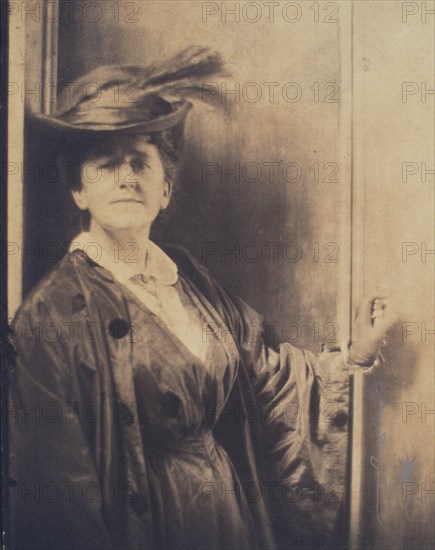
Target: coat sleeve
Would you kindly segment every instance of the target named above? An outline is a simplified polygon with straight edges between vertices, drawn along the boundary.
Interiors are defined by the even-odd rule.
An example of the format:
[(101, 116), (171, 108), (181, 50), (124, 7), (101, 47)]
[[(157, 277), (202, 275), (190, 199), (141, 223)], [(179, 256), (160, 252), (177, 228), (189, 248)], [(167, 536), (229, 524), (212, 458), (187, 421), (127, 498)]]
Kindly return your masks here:
[(237, 338), (250, 383), (253, 402), (258, 409), (257, 414), (251, 413), (251, 422), (256, 419), (261, 425), (261, 452), (264, 464), (263, 481), (267, 488), (263, 493), (268, 503), (278, 540), (278, 546), (287, 547), (288, 541), (292, 540), (292, 548), (323, 548), (340, 545), (344, 526), (344, 503), (347, 487), (346, 473), (348, 452), (349, 390), (350, 375), (355, 368), (347, 365), (339, 348), (334, 351), (326, 350), (318, 354), (283, 343), (277, 351), (265, 345), (261, 332), (262, 317), (239, 299), (235, 298), (234, 302), (240, 314), (237, 331)]
[(50, 317), (48, 305), (42, 300), (35, 299), (21, 310), (13, 323), (10, 369), (8, 378), (9, 396), (7, 405), (9, 466), (10, 548), (42, 549), (46, 550), (73, 549), (111, 549), (110, 538), (105, 526), (102, 513), (100, 483), (86, 437), (82, 419), (76, 410), (79, 399), (74, 364), (71, 351), (59, 338), (59, 322)]

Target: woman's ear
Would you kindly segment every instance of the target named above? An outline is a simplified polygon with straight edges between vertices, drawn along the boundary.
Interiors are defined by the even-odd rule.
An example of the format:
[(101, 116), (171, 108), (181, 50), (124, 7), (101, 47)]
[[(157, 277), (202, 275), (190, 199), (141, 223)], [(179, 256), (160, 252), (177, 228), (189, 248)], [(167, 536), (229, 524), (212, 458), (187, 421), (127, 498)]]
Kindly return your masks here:
[(78, 190), (73, 190), (72, 193), (73, 198), (76, 204), (80, 210), (87, 210), (88, 208), (88, 203), (87, 196), (86, 192), (84, 188), (82, 188)]
[(162, 195), (161, 208), (162, 210), (166, 209), (169, 204), (172, 193), (173, 184), (172, 183), (168, 178), (165, 178), (164, 182), (163, 197)]

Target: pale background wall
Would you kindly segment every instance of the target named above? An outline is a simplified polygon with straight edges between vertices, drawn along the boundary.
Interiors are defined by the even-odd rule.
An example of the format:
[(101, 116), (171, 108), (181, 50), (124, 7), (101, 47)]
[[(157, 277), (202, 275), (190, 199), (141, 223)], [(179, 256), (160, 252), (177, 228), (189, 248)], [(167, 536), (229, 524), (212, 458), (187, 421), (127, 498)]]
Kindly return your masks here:
[[(356, 206), (355, 217), (355, 290), (379, 289), (390, 297), (402, 320), (385, 351), (385, 368), (368, 378), (364, 394), (366, 406), (364, 420), (370, 451), (364, 454), (365, 485), (379, 490), (378, 506), (374, 495), (363, 500), (367, 528), (361, 539), (380, 549), (434, 547), (434, 388), (434, 218), (434, 68), (433, 61), (434, 39), (434, 3), (386, 2), (355, 2), (354, 66), (355, 70), (354, 115), (354, 182)], [(409, 82), (408, 89), (418, 93), (402, 95), (403, 82)], [(430, 170), (425, 180), (421, 170), (421, 162)], [(422, 96), (422, 82), (431, 93)], [(406, 176), (406, 170), (415, 174)]]
[[(313, 2), (298, 2), (301, 18), (293, 24), (283, 20), (281, 2), (272, 24), (263, 2), (261, 20), (252, 24), (253, 11), (245, 14), (237, 24), (231, 16), (223, 24), (220, 11), (203, 22), (203, 2), (137, 2), (137, 13), (125, 2), (119, 4), (119, 22), (115, 22), (111, 2), (100, 2), (101, 13), (89, 11), (82, 17), (84, 2), (76, 2), (74, 21), (60, 23), (59, 78), (63, 83), (102, 63), (149, 63), (191, 44), (209, 45), (221, 51), (231, 70), (227, 84), (257, 82), (263, 94), (257, 103), (228, 96), (233, 109), (229, 119), (203, 104), (197, 104), (187, 123), (187, 161), (179, 192), (177, 209), (168, 226), (159, 228), (156, 237), (185, 245), (200, 259), (204, 243), (216, 243), (218, 253), (209, 256), (207, 264), (219, 280), (264, 313), (269, 321), (278, 323), (278, 334), (289, 323), (295, 323), (287, 335), (296, 343), (317, 351), (331, 328), (338, 328), (335, 339), (345, 336), (350, 274), (347, 248), (352, 241), (353, 259), (352, 298), (369, 289), (386, 291), (408, 325), (399, 326), (385, 351), (386, 367), (366, 378), (362, 389), (363, 415), (358, 421), (363, 434), (363, 451), (357, 445), (353, 464), (360, 464), (362, 494), (354, 513), (361, 519), (354, 541), (360, 548), (431, 548), (434, 496), (423, 492), (433, 489), (433, 415), (421, 416), (422, 410), (433, 409), (433, 334), (422, 343), (422, 329), (433, 329), (433, 265), (430, 254), (421, 262), (422, 243), (433, 250), (433, 174), (422, 183), (420, 172), (402, 182), (402, 162), (426, 163), (433, 170), (433, 138), (430, 122), (433, 115), (433, 95), (421, 102), (421, 83), (433, 89), (432, 48), (433, 14), (422, 19), (423, 4), (419, 2), (353, 2), (353, 51), (350, 40), (352, 2), (338, 2), (338, 16), (321, 1), (319, 23), (314, 22)], [(71, 235), (69, 214), (63, 214), (64, 197), (58, 187), (43, 181), (35, 186), (27, 182), (25, 235), (29, 242), (64, 242)], [(251, 161), (263, 166), (263, 175), (258, 182), (222, 178), (220, 173), (203, 178), (204, 162), (239, 166), (241, 170)], [(37, 78), (40, 53), (37, 28), (29, 19), (26, 52), (27, 79)], [(300, 245), (303, 257), (293, 264), (285, 261), (280, 253), (275, 261), (267, 261), (267, 242), (280, 242), (279, 253), (289, 241)], [(278, 169), (272, 183), (263, 162), (297, 163), (303, 171), (299, 183), (288, 183)], [(315, 182), (309, 167), (315, 164), (337, 163), (339, 182)], [(24, 274), (25, 292), (51, 263), (43, 259), (35, 265), (28, 261)], [(287, 82), (297, 82), (303, 97), (295, 103), (284, 102), (282, 91)], [(327, 82), (340, 84), (339, 103), (324, 103)], [(254, 248), (242, 248), (252, 242), (263, 252), (260, 262), (244, 261), (243, 251), (254, 255)], [(229, 255), (224, 263), (219, 252), (240, 243), (240, 261)], [(417, 83), (419, 92), (402, 100), (403, 81)], [(322, 249), (328, 242), (339, 245), (338, 263), (323, 262), (334, 248)], [(402, 258), (403, 242), (417, 243), (416, 254)], [(265, 82), (279, 82), (272, 102)], [(320, 83), (320, 103), (316, 103), (310, 85)], [(43, 152), (32, 147), (33, 155), (51, 159), (45, 143)], [(351, 74), (346, 63), (352, 53), (353, 96)], [(313, 255), (312, 243), (319, 243), (319, 259)], [(340, 23), (323, 23), (328, 14)], [(406, 327), (416, 334), (404, 337)], [(405, 407), (413, 414), (403, 417)], [(353, 196), (352, 213), (348, 197)], [(301, 331), (297, 341), (295, 326)], [(404, 22), (404, 9), (410, 14)]]

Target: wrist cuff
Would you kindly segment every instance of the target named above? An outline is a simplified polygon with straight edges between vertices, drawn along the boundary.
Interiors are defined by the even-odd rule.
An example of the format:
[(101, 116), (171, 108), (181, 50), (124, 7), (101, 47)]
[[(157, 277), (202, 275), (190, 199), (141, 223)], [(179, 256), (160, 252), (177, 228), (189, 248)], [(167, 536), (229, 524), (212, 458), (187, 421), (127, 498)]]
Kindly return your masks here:
[(352, 366), (368, 367), (372, 367), (373, 366), (375, 361), (369, 360), (362, 362), (357, 362), (353, 360), (350, 353), (350, 349), (351, 343), (350, 339), (346, 339), (341, 345), (341, 350), (346, 364)]

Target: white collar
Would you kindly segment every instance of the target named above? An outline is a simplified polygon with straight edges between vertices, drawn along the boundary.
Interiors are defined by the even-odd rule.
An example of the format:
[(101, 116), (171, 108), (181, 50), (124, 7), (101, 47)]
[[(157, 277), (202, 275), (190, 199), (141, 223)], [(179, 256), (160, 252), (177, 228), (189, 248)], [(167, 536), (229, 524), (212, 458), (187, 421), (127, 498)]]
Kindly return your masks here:
[[(122, 283), (126, 283), (129, 279), (137, 274), (128, 262), (123, 262), (117, 259), (117, 250), (115, 246), (112, 250), (107, 250), (100, 245), (91, 233), (87, 232), (82, 232), (70, 243), (69, 252), (79, 249), (87, 254), (91, 260), (108, 270)], [(144, 267), (143, 274), (147, 276), (152, 276), (161, 283), (165, 285), (174, 285), (178, 279), (178, 270), (176, 265), (163, 250), (150, 240), (148, 240), (146, 257), (144, 261)]]

